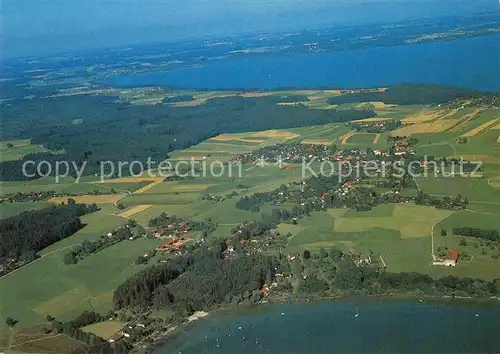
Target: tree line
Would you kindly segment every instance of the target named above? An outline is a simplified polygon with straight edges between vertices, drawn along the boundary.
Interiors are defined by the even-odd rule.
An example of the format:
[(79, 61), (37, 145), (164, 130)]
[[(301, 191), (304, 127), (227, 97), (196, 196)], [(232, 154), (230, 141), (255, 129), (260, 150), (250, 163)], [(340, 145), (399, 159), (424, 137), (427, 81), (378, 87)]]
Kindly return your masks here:
[(66, 264), (76, 264), (80, 260), (91, 254), (96, 253), (121, 241), (129, 239), (130, 237), (135, 238), (141, 236), (144, 231), (142, 227), (138, 226), (131, 227), (127, 225), (118, 228), (111, 233), (111, 236), (103, 235), (98, 239), (93, 241), (85, 240), (80, 244), (75, 246), (64, 256), (63, 261)]
[(500, 234), (498, 230), (494, 229), (486, 229), (470, 227), (457, 227), (453, 228), (453, 234), (461, 236), (466, 236), (479, 238), (491, 241), (500, 241)]

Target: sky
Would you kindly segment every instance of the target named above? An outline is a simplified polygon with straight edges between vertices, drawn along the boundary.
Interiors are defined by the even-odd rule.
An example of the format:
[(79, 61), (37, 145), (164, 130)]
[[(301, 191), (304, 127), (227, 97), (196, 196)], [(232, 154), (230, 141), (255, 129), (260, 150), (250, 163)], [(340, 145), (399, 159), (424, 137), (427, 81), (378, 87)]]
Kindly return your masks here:
[(476, 12), (497, 11), (500, 6), (498, 0), (0, 0), (1, 40), (2, 57), (10, 57), (58, 53), (104, 47), (112, 47), (142, 43), (213, 37), (261, 32), (275, 32), (349, 24), (361, 24), (369, 22), (388, 22), (447, 15), (468, 14)]

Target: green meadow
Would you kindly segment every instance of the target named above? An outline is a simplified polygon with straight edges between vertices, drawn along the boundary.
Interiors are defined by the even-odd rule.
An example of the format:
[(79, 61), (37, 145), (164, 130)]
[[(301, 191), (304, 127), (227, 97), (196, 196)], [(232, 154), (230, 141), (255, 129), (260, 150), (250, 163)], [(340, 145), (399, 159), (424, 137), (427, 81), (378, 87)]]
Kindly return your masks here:
[[(469, 237), (466, 246), (459, 246), (460, 238), (452, 235), (453, 226), (486, 227), (500, 229), (500, 185), (490, 182), (500, 178), (500, 143), (496, 142), (500, 131), (487, 130), (468, 139), (467, 144), (458, 144), (457, 139), (463, 134), (494, 118), (496, 111), (488, 110), (479, 114), (455, 131), (413, 134), (419, 141), (417, 153), (438, 156), (466, 155), (471, 159), (478, 156), (485, 161), (484, 178), (452, 177), (417, 177), (418, 186), (427, 194), (455, 196), (459, 194), (469, 199), (468, 210), (457, 212), (407, 204), (391, 204), (378, 206), (364, 213), (340, 208), (314, 213), (295, 224), (279, 224), (280, 235), (290, 235), (280, 247), (287, 253), (300, 252), (335, 246), (345, 250), (381, 255), (390, 272), (422, 272), (435, 277), (449, 275), (476, 277), (490, 279), (500, 276), (500, 261), (491, 257), (495, 251), (488, 246), (481, 246), (481, 241)], [(124, 241), (86, 258), (75, 265), (65, 265), (62, 258), (73, 246), (87, 240), (95, 240), (115, 228), (126, 223), (127, 219), (116, 215), (121, 211), (112, 204), (104, 204), (100, 211), (82, 217), (85, 227), (70, 237), (54, 244), (41, 251), (38, 260), (0, 279), (0, 318), (8, 316), (21, 319), (20, 326), (27, 327), (43, 323), (47, 313), (66, 321), (86, 310), (95, 310), (104, 313), (110, 309), (114, 289), (127, 278), (145, 267), (134, 264), (135, 259), (160, 244), (162, 240), (139, 239), (134, 241)], [(147, 184), (143, 182), (109, 183), (96, 183), (96, 176), (86, 176), (76, 185), (73, 178), (64, 178), (57, 184), (52, 177), (26, 182), (0, 182), (0, 195), (18, 192), (54, 191), (58, 193), (91, 194), (96, 190), (109, 195), (111, 188), (125, 197), (118, 202), (126, 207), (145, 205), (152, 206), (130, 217), (143, 225), (163, 212), (196, 220), (212, 219), (218, 226), (213, 236), (227, 237), (234, 226), (241, 222), (260, 219), (262, 212), (269, 212), (274, 206), (264, 205), (259, 213), (236, 209), (238, 197), (279, 188), (283, 184), (303, 180), (301, 164), (291, 164), (287, 170), (270, 164), (263, 167), (244, 165), (241, 177), (234, 170), (219, 177), (205, 177), (175, 181), (164, 181), (141, 193), (133, 193)], [(373, 143), (376, 134), (358, 133), (349, 138), (346, 144), (341, 146), (339, 138), (351, 130), (347, 124), (332, 123), (323, 125), (263, 132), (255, 132), (225, 135), (172, 154), (173, 160), (188, 160), (193, 157), (228, 161), (240, 154), (278, 143), (294, 142), (335, 143), (340, 148), (362, 147), (387, 148), (387, 133), (383, 133), (376, 144)], [(474, 255), (472, 262), (461, 263), (453, 269), (431, 265), (432, 232), (436, 247), (455, 248)], [(422, 106), (398, 106), (375, 109), (380, 118), (403, 119), (422, 110)], [(46, 207), (48, 202), (0, 204), (0, 216), (7, 217), (28, 210)], [(118, 328), (119, 323), (106, 323), (86, 329), (107, 336)], [(7, 149), (12, 156), (22, 156), (23, 142), (19, 142), (12, 149), (0, 144), (3, 160)], [(218, 202), (201, 199), (206, 194), (224, 196), (234, 191), (240, 195)], [(326, 101), (309, 102), (321, 109)], [(458, 110), (456, 119), (470, 111)], [(447, 230), (448, 236), (440, 236), (441, 229)]]
[[(30, 139), (22, 139), (20, 140), (10, 140), (0, 141), (0, 161), (5, 161), (18, 160), (29, 154), (35, 153), (50, 152), (46, 148), (40, 145), (31, 144)], [(54, 151), (51, 153), (62, 153), (62, 151)]]

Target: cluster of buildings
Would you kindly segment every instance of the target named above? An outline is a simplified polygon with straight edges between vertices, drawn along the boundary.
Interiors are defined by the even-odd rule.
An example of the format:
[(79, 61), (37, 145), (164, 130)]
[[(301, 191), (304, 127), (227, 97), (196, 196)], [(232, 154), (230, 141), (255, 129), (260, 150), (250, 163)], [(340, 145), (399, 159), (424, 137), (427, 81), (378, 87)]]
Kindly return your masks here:
[(253, 163), (260, 160), (263, 160), (270, 163), (274, 162), (293, 163), (301, 163), (303, 158), (311, 158), (315, 156), (320, 158), (329, 156), (328, 145), (306, 144), (295, 143), (297, 144), (280, 144), (266, 147), (234, 157), (232, 161), (244, 164)]
[(189, 241), (189, 240), (183, 237), (172, 237), (168, 242), (162, 245), (156, 247), (155, 250), (163, 252), (173, 250), (175, 251), (180, 249), (180, 245), (181, 246)]
[(1, 197), (0, 198), (0, 204), (6, 203), (21, 202), (30, 202), (41, 201), (46, 200), (57, 195), (54, 191), (41, 191), (39, 192), (27, 192), (9, 193)]
[(119, 341), (123, 339), (124, 338), (129, 338), (133, 336), (140, 335), (145, 329), (147, 325), (147, 323), (136, 323), (130, 322), (118, 332), (111, 337), (107, 340), (110, 343), (114, 343)]
[(192, 228), (192, 226), (189, 222), (181, 220), (182, 221), (172, 221), (168, 226), (160, 227), (153, 232), (153, 236), (157, 238), (166, 238), (173, 237), (185, 234), (189, 232)]
[(354, 122), (351, 126), (357, 131), (361, 131), (369, 133), (381, 133), (392, 130), (396, 129), (401, 125), (401, 121), (389, 120), (379, 120), (381, 121), (366, 122), (368, 121), (360, 122)]

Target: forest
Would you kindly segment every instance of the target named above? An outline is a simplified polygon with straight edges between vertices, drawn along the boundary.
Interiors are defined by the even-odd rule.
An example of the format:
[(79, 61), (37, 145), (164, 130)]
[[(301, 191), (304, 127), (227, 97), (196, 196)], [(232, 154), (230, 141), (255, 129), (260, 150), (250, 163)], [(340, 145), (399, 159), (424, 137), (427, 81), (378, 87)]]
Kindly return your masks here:
[(500, 241), (500, 234), (498, 230), (492, 229), (485, 229), (470, 227), (457, 227), (453, 229), (453, 234), (461, 236), (466, 236), (480, 238), (490, 241)]
[[(18, 100), (4, 106), (3, 115), (10, 119), (3, 119), (0, 139), (31, 138), (31, 142), (63, 153), (55, 155), (45, 153), (31, 154), (18, 161), (10, 161), (0, 162), (0, 180), (25, 180), (38, 178), (24, 176), (22, 172), (23, 162), (30, 160), (36, 161), (47, 160), (53, 167), (56, 161), (74, 161), (80, 167), (84, 161), (88, 161), (84, 174), (93, 174), (99, 171), (101, 161), (127, 161), (138, 160), (145, 163), (148, 157), (158, 162), (164, 161), (171, 151), (186, 148), (221, 133), (243, 132), (317, 125), (335, 122), (345, 122), (376, 116), (372, 110), (311, 110), (303, 106), (280, 106), (276, 104), (282, 98), (273, 96), (254, 98), (232, 97), (209, 99), (205, 105), (177, 108), (162, 104), (137, 106), (115, 102), (116, 97), (106, 96), (75, 96), (46, 99)], [(34, 165), (29, 165), (27, 169), (28, 174), (36, 173)], [(49, 172), (46, 164), (43, 173)]]
[(12, 217), (0, 220), (0, 258), (14, 259), (27, 257), (30, 258), (35, 257), (35, 253), (48, 246), (73, 234), (84, 226), (79, 217), (85, 214), (99, 210), (95, 204), (90, 206), (83, 204), (78, 204), (70, 201), (67, 205), (62, 205), (31, 211), (27, 211)]
[(358, 255), (342, 251), (338, 248), (324, 249), (314, 253), (306, 250), (298, 257), (291, 259), (281, 254), (275, 256), (265, 255), (260, 253), (248, 255), (242, 252), (236, 258), (224, 259), (223, 255), (226, 246), (224, 241), (215, 241), (212, 245), (200, 244), (194, 247), (185, 255), (171, 259), (169, 263), (152, 266), (135, 275), (117, 288), (114, 294), (114, 304), (116, 310), (127, 308), (160, 308), (167, 307), (186, 316), (198, 310), (206, 310), (223, 303), (257, 303), (264, 295), (262, 291), (264, 286), (277, 282), (276, 291), (288, 293), (293, 292), (298, 296), (323, 296), (334, 295), (348, 296), (356, 294), (374, 295), (419, 293), (434, 296), (455, 294), (459, 295), (488, 296), (500, 294), (500, 279), (490, 282), (477, 279), (466, 278), (462, 279), (451, 276), (435, 279), (423, 274), (415, 273), (391, 273), (375, 263), (362, 265), (357, 261)]
[(235, 299), (256, 301), (260, 299), (260, 291), (264, 283), (270, 282), (274, 273), (274, 269), (278, 264), (276, 257), (260, 254), (238, 257), (233, 260), (224, 260), (223, 253), (227, 248), (225, 241), (214, 241), (210, 246), (202, 244), (191, 246), (187, 255), (175, 257), (166, 263), (149, 267), (126, 281), (115, 290), (113, 300), (115, 309), (152, 306), (159, 307), (168, 306), (187, 314)]
[(387, 90), (378, 92), (365, 92), (349, 94), (330, 98), (328, 101), (329, 104), (334, 105), (359, 102), (369, 102), (380, 101), (389, 104), (407, 105), (418, 104), (437, 104), (446, 102), (461, 98), (476, 98), (485, 95), (475, 90), (440, 85), (424, 84), (400, 84), (391, 86)]

